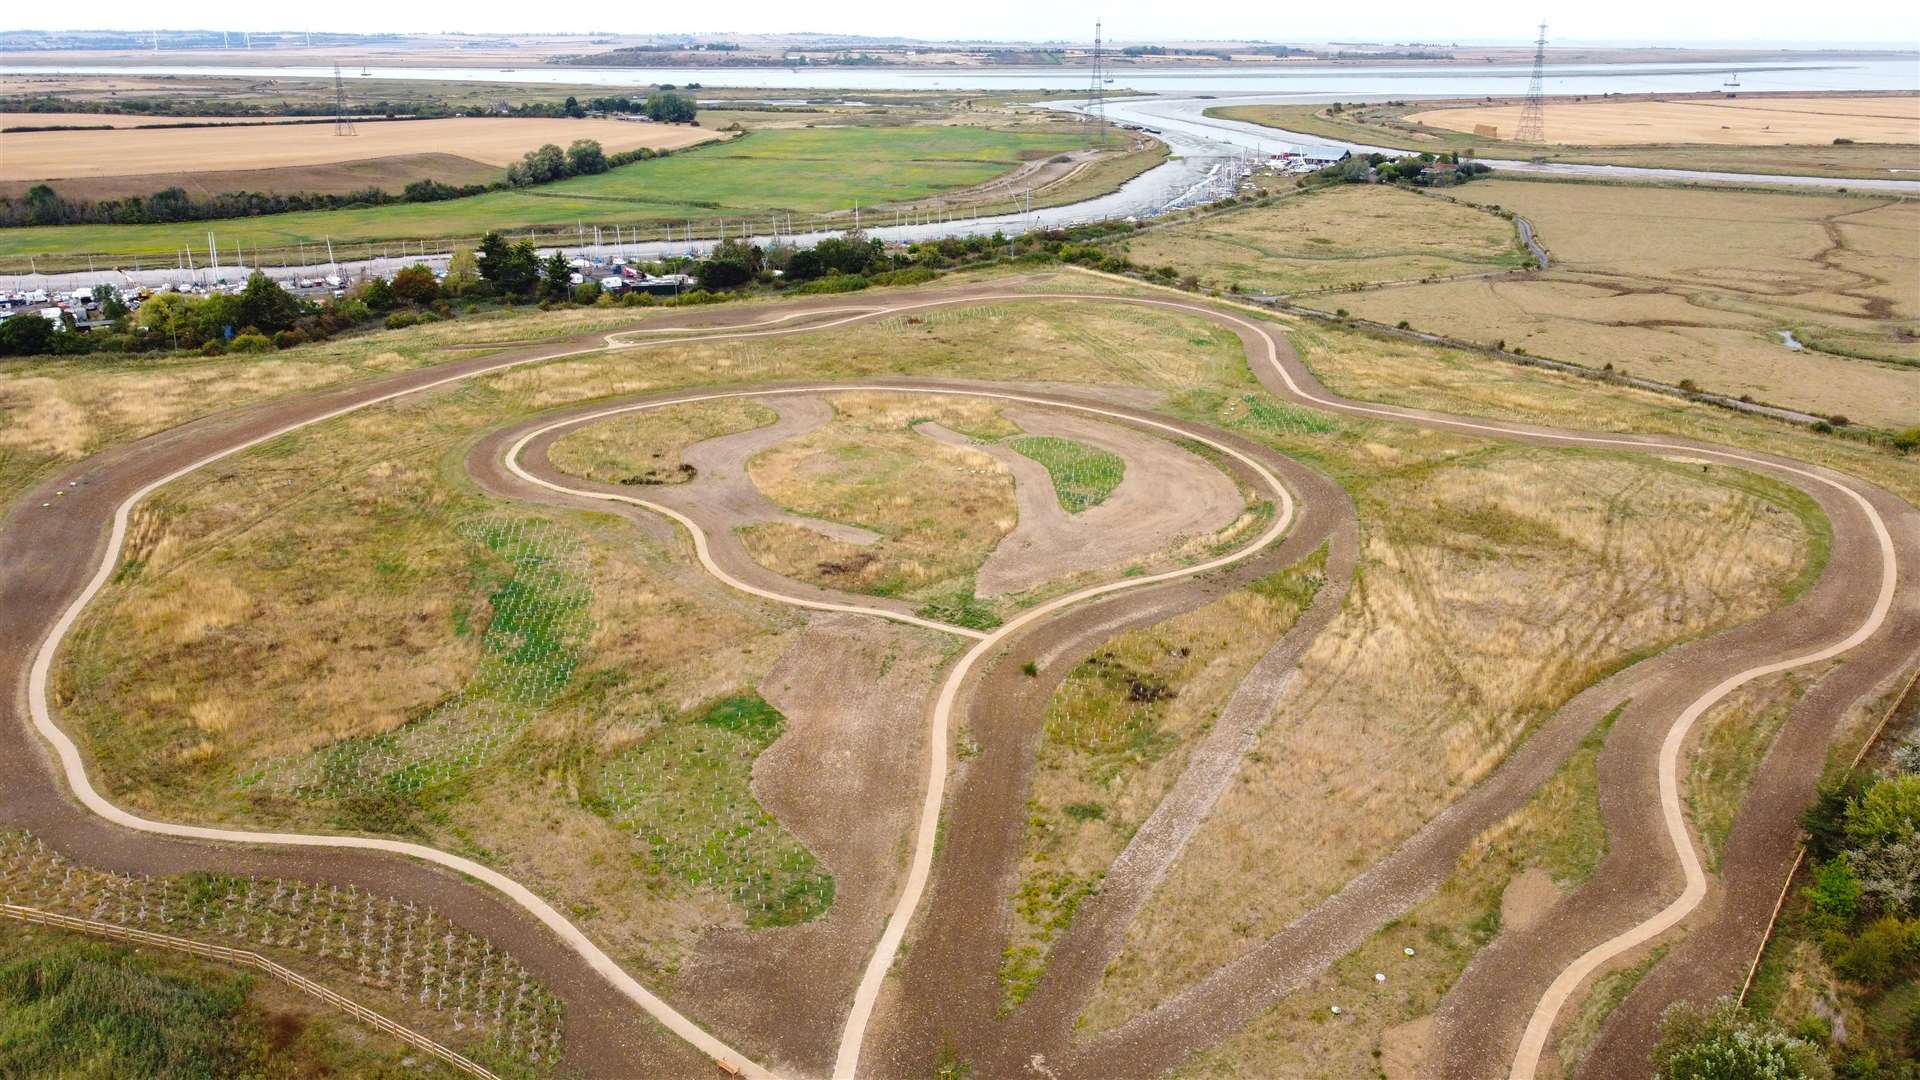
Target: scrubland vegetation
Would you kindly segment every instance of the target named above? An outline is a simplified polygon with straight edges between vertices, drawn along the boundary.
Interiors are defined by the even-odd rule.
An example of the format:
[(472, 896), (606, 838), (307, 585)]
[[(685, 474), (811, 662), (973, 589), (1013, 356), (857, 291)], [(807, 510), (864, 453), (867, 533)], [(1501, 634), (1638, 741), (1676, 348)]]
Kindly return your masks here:
[[(1622, 665), (1676, 642), (1769, 611), (1794, 592), (1824, 555), (1809, 529), (1818, 516), (1797, 493), (1731, 470), (1679, 469), (1622, 456), (1526, 449), (1431, 433), (1408, 435), (1387, 424), (1340, 421), (1330, 434), (1264, 438), (1312, 457), (1353, 492), (1364, 532), (1359, 580), (1341, 612), (1303, 656), (1298, 676), (1234, 785), (1137, 920), (1086, 1016), (1089, 1025), (1104, 1028), (1159, 1002), (1288, 923), (1380, 856), (1494, 768), (1534, 726), (1572, 695)], [(1243, 407), (1230, 399), (1216, 406), (1227, 420)], [(1373, 782), (1379, 775), (1403, 778), (1388, 788)]]
[(1530, 263), (1531, 256), (1518, 245), (1511, 222), (1461, 203), (1430, 198), (1409, 191), (1342, 185), (1278, 200), (1270, 207), (1233, 212), (1170, 227), (1153, 228), (1122, 242), (1119, 249), (1133, 261), (1148, 266), (1172, 265), (1178, 272), (1196, 274), (1205, 286), (1231, 291), (1298, 295), (1346, 289), (1356, 285), (1516, 269)]
[(1310, 604), (1323, 581), (1324, 549), (1297, 565), (1269, 575), (1210, 604), (1157, 625), (1118, 636), (1072, 670), (1048, 703), (1037, 768), (1027, 806), (1025, 852), (1013, 901), (1015, 919), (1000, 971), (1008, 1007), (1017, 1006), (1040, 980), (1052, 942), (1070, 927), (1079, 904), (1098, 890), (1105, 872), (1181, 773), (1197, 739), (1210, 728), (1244, 676)]

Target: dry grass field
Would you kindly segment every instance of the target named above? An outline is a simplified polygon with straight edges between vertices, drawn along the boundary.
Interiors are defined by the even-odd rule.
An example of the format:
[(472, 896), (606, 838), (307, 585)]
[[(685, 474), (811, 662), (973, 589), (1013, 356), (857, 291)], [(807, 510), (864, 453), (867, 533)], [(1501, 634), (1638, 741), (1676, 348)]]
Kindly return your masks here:
[(1562, 893), (1585, 879), (1606, 849), (1595, 789), (1595, 764), (1608, 725), (1603, 725), (1580, 746), (1526, 805), (1468, 846), (1452, 875), (1428, 898), (1278, 1004), (1217, 1045), (1194, 1055), (1180, 1068), (1180, 1075), (1222, 1079), (1278, 1076), (1336, 1080), (1359, 1076), (1416, 1080), (1427, 1057), (1428, 1016), (1474, 955), (1503, 927), (1523, 926)]
[[(1583, 145), (1694, 144), (1747, 145), (1828, 144), (1841, 137), (1857, 143), (1920, 144), (1920, 96), (1804, 97), (1765, 96), (1612, 102), (1552, 100), (1543, 108), (1544, 131), (1550, 143)], [(1407, 115), (1406, 121), (1474, 135), (1487, 125), (1510, 138), (1517, 129), (1521, 104), (1436, 109)]]
[(750, 554), (777, 573), (827, 587), (924, 600), (955, 593), (973, 596), (973, 575), (1017, 521), (1012, 475), (983, 451), (938, 442), (914, 429), (918, 421), (930, 421), (974, 437), (996, 438), (1017, 433), (1019, 428), (999, 415), (998, 403), (981, 400), (866, 393), (834, 395), (832, 423), (770, 448), (748, 461), (748, 474), (755, 486), (783, 508), (797, 514), (874, 531), (882, 539), (868, 546), (852, 545), (795, 525), (761, 525), (742, 534)]
[(295, 167), (432, 152), (449, 153), (499, 168), (547, 142), (565, 147), (576, 139), (597, 139), (608, 153), (645, 147), (676, 149), (721, 137), (702, 128), (594, 119), (452, 118), (412, 121), (362, 122), (353, 137), (338, 137), (329, 124), (170, 129), (129, 128), (101, 131), (30, 132), (0, 135), (0, 180), (32, 180)]
[(1510, 222), (1484, 211), (1395, 188), (1345, 185), (1289, 197), (1266, 207), (1206, 218), (1177, 226), (1151, 229), (1127, 240), (1122, 247), (1134, 262), (1151, 267), (1170, 265), (1215, 287), (1239, 286), (1242, 291), (1287, 294), (1340, 289), (1357, 284), (1514, 269), (1528, 260)]
[(1618, 665), (1692, 636), (1769, 611), (1800, 585), (1825, 550), (1803, 519), (1818, 516), (1797, 492), (1731, 470), (1672, 467), (1619, 456), (1535, 450), (1369, 426), (1319, 445), (1322, 456), (1354, 493), (1364, 532), (1361, 573), (1340, 614), (1303, 656), (1298, 676), (1232, 787), (1132, 927), (1085, 1018), (1102, 1029), (1160, 1001), (1275, 932), (1369, 865), (1493, 769), (1541, 718)]
[[(602, 515), (530, 515), (480, 499), (456, 475), (471, 431), (522, 411), (526, 400), (478, 386), (426, 400), (364, 413), (266, 446), (142, 508), (123, 570), (71, 649), (60, 691), (106, 783), (130, 804), (205, 817), (419, 835), (512, 867), (574, 905), (605, 944), (649, 970), (672, 965), (694, 947), (701, 926), (740, 925), (749, 914), (723, 890), (686, 883), (646, 859), (606, 854), (642, 850), (597, 799), (600, 765), (717, 701), (751, 689), (780, 656), (792, 629), (787, 616), (748, 603), (702, 576), (686, 574), (671, 552)], [(490, 741), (514, 748), (504, 761)], [(502, 535), (538, 539), (518, 547)]]
[(645, 485), (683, 483), (694, 478), (679, 458), (682, 451), (693, 444), (719, 436), (772, 424), (778, 416), (766, 407), (740, 398), (667, 407), (575, 428), (556, 439), (549, 449), (549, 459), (555, 467), (578, 476), (607, 483)]
[[(1920, 204), (1871, 198), (1494, 180), (1464, 188), (1459, 197), (1516, 211), (1531, 220), (1552, 259), (1551, 271), (1521, 279), (1416, 284), (1341, 297), (1338, 305), (1369, 319), (1528, 351), (1533, 354), (1662, 380), (1884, 427), (1909, 427), (1920, 414)], [(1806, 348), (1791, 350), (1778, 334), (1790, 330)]]
[(1878, 483), (1910, 500), (1920, 499), (1920, 459), (1773, 422), (1742, 417), (1727, 410), (1685, 402), (1671, 397), (1489, 359), (1479, 354), (1329, 327), (1294, 330), (1289, 334), (1318, 377), (1332, 389), (1348, 397), (1473, 416), (1595, 430), (1672, 434), (1783, 454), (1826, 465)]

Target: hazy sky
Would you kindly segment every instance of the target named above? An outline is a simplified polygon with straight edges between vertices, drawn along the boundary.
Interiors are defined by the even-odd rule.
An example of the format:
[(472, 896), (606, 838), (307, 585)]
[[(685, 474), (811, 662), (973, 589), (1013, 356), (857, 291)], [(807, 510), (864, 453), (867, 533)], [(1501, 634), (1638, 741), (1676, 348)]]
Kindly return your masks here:
[(1096, 13), (1105, 19), (1108, 35), (1120, 39), (1256, 38), (1309, 41), (1517, 41), (1531, 38), (1530, 28), (1544, 17), (1551, 25), (1550, 37), (1560, 41), (1641, 44), (1764, 42), (1773, 45), (1824, 42), (1878, 43), (1905, 48), (1920, 47), (1920, 5), (1907, 0), (1861, 0), (1832, 4), (1787, 0), (1701, 3), (1637, 0), (1562, 5), (1496, 0), (1464, 4), (1387, 0), (1337, 5), (1215, 0), (1205, 3), (1129, 0), (1076, 4), (1029, 0), (976, 0), (970, 3), (902, 3), (897, 0), (848, 0), (812, 4), (783, 0), (732, 0), (723, 4), (636, 3), (570, 4), (547, 8), (490, 0), (458, 4), (394, 3), (389, 0), (334, 0), (305, 4), (265, 4), (250, 0), (198, 0), (191, 4), (157, 4), (147, 0), (108, 0), (82, 5), (17, 8), (0, 20), (8, 28), (188, 28), (265, 30), (440, 31), (784, 32), (815, 31), (938, 38), (1087, 39)]

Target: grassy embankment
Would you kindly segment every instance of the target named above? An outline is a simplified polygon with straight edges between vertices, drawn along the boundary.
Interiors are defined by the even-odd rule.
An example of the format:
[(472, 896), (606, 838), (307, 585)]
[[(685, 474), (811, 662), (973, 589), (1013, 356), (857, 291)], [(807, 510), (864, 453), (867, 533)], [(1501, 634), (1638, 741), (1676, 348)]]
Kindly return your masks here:
[(591, 308), (547, 313), (530, 308), (500, 309), (397, 331), (377, 331), (263, 355), (102, 357), (90, 356), (10, 360), (0, 371), (0, 509), (48, 471), (106, 449), (206, 415), (282, 397), (477, 355), (479, 347), (498, 342), (530, 343), (631, 326), (649, 317), (646, 311)]
[(1345, 105), (1335, 114), (1328, 105), (1270, 105), (1224, 106), (1207, 109), (1206, 115), (1361, 144), (1423, 152), (1471, 152), (1480, 157), (1692, 170), (1860, 178), (1886, 177), (1892, 169), (1912, 169), (1920, 158), (1920, 146), (1893, 144), (1745, 146), (1691, 144), (1607, 146), (1578, 146), (1521, 143), (1408, 122), (1405, 115), (1433, 110), (1432, 102)]

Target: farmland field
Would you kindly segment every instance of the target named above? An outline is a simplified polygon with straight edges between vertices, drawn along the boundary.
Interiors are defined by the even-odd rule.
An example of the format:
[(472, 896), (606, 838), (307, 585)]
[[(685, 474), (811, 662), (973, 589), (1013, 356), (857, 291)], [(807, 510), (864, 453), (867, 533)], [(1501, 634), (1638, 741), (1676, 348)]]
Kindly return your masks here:
[[(1437, 102), (1395, 103), (1378, 102), (1337, 106), (1311, 105), (1269, 105), (1225, 106), (1207, 110), (1207, 114), (1292, 131), (1373, 145), (1432, 152), (1468, 151), (1484, 157), (1647, 167), (1840, 177), (1887, 177), (1891, 171), (1920, 169), (1920, 133), (1909, 134), (1903, 141), (1834, 144), (1832, 138), (1789, 145), (1753, 145), (1757, 140), (1743, 139), (1737, 144), (1672, 140), (1638, 145), (1573, 145), (1557, 142), (1529, 144), (1472, 133), (1414, 121), (1409, 114), (1442, 115)], [(1586, 107), (1549, 99), (1548, 111)], [(1889, 109), (1905, 108), (1910, 98), (1888, 96)], [(1511, 123), (1500, 126), (1503, 136), (1514, 133)], [(1724, 103), (1723, 94), (1701, 99)], [(1555, 134), (1550, 120), (1546, 134)], [(1756, 104), (1767, 99), (1744, 99)]]
[[(0, 128), (23, 127), (65, 126), (96, 128), (104, 127), (120, 129), (191, 123), (218, 124), (261, 124), (286, 123), (290, 118), (277, 116), (190, 116), (76, 112), (70, 113), (27, 112), (0, 112)], [(0, 90), (7, 89), (4, 81), (0, 79)]]
[[(449, 118), (422, 120), (357, 122), (352, 137), (337, 136), (331, 123), (225, 127), (59, 131), (0, 134), (0, 180), (35, 180), (170, 172), (284, 168), (426, 152), (449, 153), (501, 167), (548, 142), (564, 147), (576, 139), (596, 139), (608, 154), (644, 147), (676, 149), (721, 137), (717, 133), (698, 127), (593, 119), (510, 118)], [(93, 124), (99, 121), (85, 114), (43, 114), (37, 123)]]
[[(1799, 98), (1764, 96), (1743, 98), (1693, 97), (1673, 100), (1548, 102), (1542, 110), (1546, 139), (1553, 144), (1616, 145), (1686, 143), (1732, 145), (1832, 144), (1839, 137), (1858, 143), (1920, 144), (1920, 97), (1892, 96)], [(1430, 110), (1408, 115), (1405, 121), (1473, 135), (1484, 124), (1509, 137), (1517, 130), (1521, 105), (1510, 104)]]
[(172, 257), (181, 247), (204, 244), (210, 223), (223, 250), (277, 249), (332, 240), (338, 245), (421, 239), (473, 238), (490, 229), (514, 232), (563, 229), (571, 236), (577, 224), (672, 227), (779, 211), (814, 215), (915, 200), (985, 182), (1030, 161), (1087, 147), (1091, 136), (1078, 125), (1065, 123), (1012, 130), (957, 125), (890, 128), (823, 128), (756, 131), (733, 141), (526, 190), (505, 191), (449, 201), (163, 225), (29, 227), (0, 231), (0, 259), (52, 252)]

